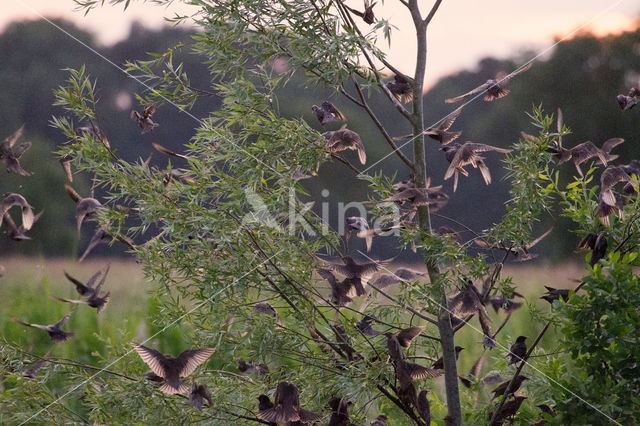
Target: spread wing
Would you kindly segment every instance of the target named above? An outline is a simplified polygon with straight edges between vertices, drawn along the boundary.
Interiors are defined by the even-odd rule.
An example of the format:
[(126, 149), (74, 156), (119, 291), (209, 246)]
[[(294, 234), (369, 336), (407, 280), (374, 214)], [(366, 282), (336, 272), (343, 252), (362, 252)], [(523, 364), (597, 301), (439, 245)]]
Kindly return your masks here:
[(3, 145), (8, 148), (12, 148), (18, 140), (22, 137), (24, 129), (24, 125), (23, 125), (11, 135), (9, 137), (5, 138), (1, 145)]
[(611, 138), (604, 142), (601, 149), (606, 153), (608, 154), (615, 147), (623, 143), (625, 139), (621, 138)]
[(162, 354), (155, 350), (133, 342), (131, 343), (135, 350), (143, 361), (149, 366), (153, 373), (160, 377), (165, 378), (165, 367), (166, 357)]
[(15, 149), (13, 153), (13, 157), (16, 159), (20, 159), (23, 154), (32, 147), (32, 143), (28, 141), (23, 143), (22, 143)]
[(203, 349), (187, 350), (181, 353), (177, 358), (180, 365), (181, 369), (179, 373), (180, 377), (186, 377), (193, 373), (194, 370), (200, 365), (207, 361), (208, 358), (215, 352), (215, 348), (205, 348)]
[(442, 120), (438, 126), (439, 131), (440, 130), (445, 131), (449, 130), (452, 125), (453, 125), (455, 121), (459, 116), (461, 112), (463, 107), (459, 107), (459, 108), (455, 110)]
[(65, 316), (52, 326), (56, 328), (61, 328), (67, 321), (71, 316), (72, 314), (72, 312), (68, 312)]
[(428, 378), (434, 378), (439, 376), (443, 374), (443, 370), (435, 369), (408, 362), (404, 362), (404, 366), (411, 378), (415, 380), (423, 379)]
[(445, 103), (456, 103), (463, 100), (467, 99), (467, 98), (480, 93), (484, 91), (491, 86), (490, 85), (489, 83), (484, 83), (476, 88), (462, 95), (452, 98), (447, 99), (446, 98)]
[(89, 303), (85, 300), (77, 299), (69, 299), (61, 298), (56, 296), (52, 296), (54, 299), (63, 302), (77, 304), (85, 304)]
[(406, 347), (408, 347), (410, 344), (425, 328), (424, 326), (415, 326), (404, 329), (397, 333), (397, 337), (400, 344)]
[(526, 250), (530, 249), (536, 245), (543, 239), (550, 234), (550, 232), (554, 229), (552, 228), (551, 228), (537, 238), (532, 241), (528, 244), (526, 246)]

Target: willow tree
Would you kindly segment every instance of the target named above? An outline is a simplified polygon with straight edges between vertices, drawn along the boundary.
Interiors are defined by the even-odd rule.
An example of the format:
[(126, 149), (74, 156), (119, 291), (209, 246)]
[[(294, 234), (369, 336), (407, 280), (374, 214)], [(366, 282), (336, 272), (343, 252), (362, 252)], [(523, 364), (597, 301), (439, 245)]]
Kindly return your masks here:
[[(99, 102), (94, 81), (82, 69), (72, 71), (68, 84), (56, 91), (57, 103), (69, 112), (53, 122), (71, 140), (60, 151), (78, 173), (87, 173), (106, 195), (97, 219), (104, 232), (129, 244), (164, 302), (155, 331), (140, 342), (151, 347), (155, 336), (179, 325), (191, 347), (214, 347), (217, 352), (193, 380), (210, 388), (214, 405), (198, 412), (179, 397), (161, 394), (153, 381), (143, 379), (146, 368), (130, 347), (113, 347), (112, 359), (88, 377), (77, 375), (63, 396), (81, 393), (91, 421), (109, 423), (209, 422), (219, 424), (264, 423), (256, 399), (261, 394), (271, 395), (279, 382), (293, 383), (300, 391), (303, 408), (330, 416), (324, 406), (333, 397), (348, 399), (351, 422), (361, 425), (383, 414), (394, 424), (429, 424), (431, 420), (449, 424), (501, 422), (500, 410), (517, 399), (499, 397), (497, 404), (486, 398), (481, 376), (482, 356), (468, 375), (457, 371), (456, 333), (471, 326), (488, 350), (499, 346), (493, 358), (502, 358), (510, 343), (497, 338), (504, 326), (493, 325), (485, 307), (491, 299), (508, 312), (513, 293), (510, 277), (502, 277), (502, 266), (510, 256), (528, 257), (533, 226), (549, 211), (555, 194), (578, 225), (579, 233), (598, 232), (604, 225), (595, 220), (596, 191), (588, 188), (593, 170), (583, 175), (565, 191), (558, 186), (555, 157), (560, 156), (559, 139), (569, 131), (538, 109), (530, 115), (539, 134), (522, 136), (514, 144), (504, 163), (512, 188), (503, 220), (477, 238), (503, 254), (499, 258), (469, 255), (468, 244), (449, 232), (435, 232), (431, 225), (432, 212), (447, 196), (428, 186), (439, 178), (428, 174), (425, 161), (426, 132), (423, 105), (428, 29), (443, 1), (438, 0), (428, 9), (414, 0), (398, 1), (411, 17), (416, 35), (416, 67), (412, 76), (403, 73), (386, 59), (377, 42), (391, 36), (392, 23), (371, 17), (371, 9), (356, 11), (339, 1), (188, 0), (199, 12), (175, 20), (190, 20), (200, 28), (191, 45), (176, 46), (150, 59), (128, 63), (125, 71), (141, 82), (140, 104), (149, 108), (135, 116), (144, 131), (153, 130), (153, 108), (176, 108), (185, 113), (203, 97), (221, 98), (223, 107), (201, 120), (181, 153), (156, 147), (169, 157), (164, 168), (121, 159), (109, 143), (109, 136), (100, 131)], [(368, 262), (368, 254), (352, 249), (313, 212), (299, 177), (315, 175), (321, 163), (338, 160), (370, 185), (371, 214), (381, 225), (379, 230), (358, 226), (369, 237), (385, 230), (395, 230), (399, 248), (410, 248), (421, 254), (428, 274), (403, 280), (394, 290), (371, 282), (366, 295), (351, 292), (357, 273), (333, 283), (333, 295), (317, 272), (319, 254), (351, 255)], [(303, 120), (281, 117), (277, 91), (289, 82), (293, 72), (305, 72), (305, 77), (365, 111), (391, 155), (398, 155), (412, 179), (399, 185), (392, 176), (363, 172), (321, 134)], [(372, 92), (380, 92), (412, 132), (402, 143), (413, 147), (412, 155), (405, 154), (369, 103)], [(499, 360), (493, 366), (513, 389), (519, 372), (529, 367), (528, 358), (557, 316), (535, 312), (534, 320), (551, 319), (521, 358), (513, 358), (516, 369)], [(186, 70), (174, 60), (177, 49), (200, 55), (210, 71), (210, 82), (191, 81)], [(549, 385), (527, 388), (530, 398), (517, 415), (524, 421), (537, 421), (542, 414), (535, 404), (550, 398)], [(67, 415), (56, 397), (39, 388), (46, 409), (25, 403), (37, 415), (55, 422)], [(410, 348), (400, 348), (394, 335), (412, 325), (421, 327)], [(237, 369), (239, 359), (267, 366), (252, 376)], [(398, 189), (415, 187), (414, 197), (404, 200), (399, 220), (397, 202)], [(15, 420), (31, 420), (32, 413), (13, 399)], [(76, 1), (88, 10), (98, 6), (98, 1)], [(378, 272), (391, 274), (390, 265), (375, 263)], [(440, 379), (424, 378), (444, 374), (444, 387)], [(528, 373), (533, 378), (540, 370), (534, 367)], [(459, 387), (461, 377), (469, 389)], [(550, 384), (541, 376), (537, 384)], [(481, 292), (473, 282), (483, 282)]]

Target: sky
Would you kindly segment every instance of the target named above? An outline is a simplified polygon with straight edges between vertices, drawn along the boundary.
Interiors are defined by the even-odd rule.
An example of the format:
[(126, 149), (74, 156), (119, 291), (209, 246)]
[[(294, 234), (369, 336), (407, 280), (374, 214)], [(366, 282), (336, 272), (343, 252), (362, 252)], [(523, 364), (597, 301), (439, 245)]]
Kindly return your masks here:
[[(569, 37), (579, 28), (601, 35), (621, 32), (637, 25), (640, 14), (640, 6), (636, 0), (544, 0), (528, 1), (506, 0), (481, 1), (475, 0), (444, 0), (429, 29), (427, 87), (439, 78), (465, 68), (471, 68), (480, 59), (487, 56), (504, 57), (526, 50), (531, 50), (542, 53), (558, 39)], [(39, 19), (43, 16), (69, 19), (82, 28), (95, 34), (100, 44), (107, 45), (125, 38), (132, 22), (138, 21), (149, 27), (158, 28), (163, 25), (163, 17), (170, 17), (176, 14), (187, 14), (195, 10), (177, 0), (169, 7), (159, 6), (139, 0), (133, 0), (125, 13), (122, 5), (114, 6), (105, 5), (85, 15), (75, 9), (74, 0), (0, 0), (0, 30), (13, 20)], [(389, 54), (388, 59), (402, 71), (413, 74), (415, 43), (413, 25), (406, 9), (398, 0), (379, 0), (374, 10), (377, 17), (388, 19), (397, 29), (393, 30), (391, 47), (382, 38), (378, 45)], [(347, 4), (356, 9), (362, 8), (361, 0), (346, 0)], [(433, 1), (420, 0), (426, 15)], [(361, 29), (365, 32), (368, 27), (363, 22)]]

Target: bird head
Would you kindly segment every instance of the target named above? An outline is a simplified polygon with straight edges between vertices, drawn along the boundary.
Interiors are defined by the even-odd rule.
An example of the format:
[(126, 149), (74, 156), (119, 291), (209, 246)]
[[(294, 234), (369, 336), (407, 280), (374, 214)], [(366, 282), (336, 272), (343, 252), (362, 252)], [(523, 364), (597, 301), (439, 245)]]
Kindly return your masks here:
[(526, 336), (519, 336), (516, 341), (516, 342), (520, 343), (524, 343), (527, 338)]

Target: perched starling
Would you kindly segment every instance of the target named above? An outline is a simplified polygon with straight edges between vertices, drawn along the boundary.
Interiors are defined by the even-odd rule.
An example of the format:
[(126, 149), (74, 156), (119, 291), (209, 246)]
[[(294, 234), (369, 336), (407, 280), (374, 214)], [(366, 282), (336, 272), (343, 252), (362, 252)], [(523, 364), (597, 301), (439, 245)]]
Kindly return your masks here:
[[(350, 237), (352, 231), (366, 231), (370, 229), (366, 218), (357, 216), (346, 217), (346, 224), (347, 230), (346, 237), (347, 241)], [(364, 236), (367, 252), (371, 250), (373, 236), (368, 233), (365, 233)], [(360, 236), (359, 232), (355, 235)]]
[(159, 126), (159, 124), (154, 122), (151, 118), (156, 112), (156, 107), (152, 105), (145, 107), (142, 114), (137, 111), (133, 110), (131, 112), (131, 119), (136, 121), (141, 130), (142, 135), (143, 134), (148, 132)]
[(378, 415), (376, 418), (371, 421), (370, 426), (386, 426), (388, 425), (387, 420), (387, 416), (383, 415)]
[(211, 395), (206, 385), (199, 385), (194, 383), (189, 394), (189, 398), (190, 402), (197, 410), (202, 411), (203, 407), (204, 407), (203, 403), (206, 401), (207, 402), (206, 406), (210, 408), (213, 404)]
[(360, 332), (366, 336), (374, 336), (382, 334), (380, 331), (374, 330), (372, 326), (373, 319), (370, 315), (365, 315), (361, 320), (356, 323), (356, 327)]
[(8, 137), (3, 140), (0, 144), (0, 158), (5, 164), (7, 172), (17, 174), (23, 176), (30, 176), (30, 173), (22, 168), (19, 162), (20, 159), (25, 152), (31, 148), (32, 144), (31, 142), (24, 142), (15, 148), (14, 147), (17, 141), (22, 137), (24, 126), (21, 126), (18, 130)]
[(252, 310), (255, 313), (264, 314), (274, 316), (278, 315), (277, 314), (276, 310), (267, 302), (266, 301), (262, 301), (254, 304)]
[(346, 128), (343, 128), (338, 130), (325, 132), (322, 134), (327, 141), (326, 148), (329, 152), (334, 153), (347, 150), (353, 150), (357, 151), (360, 163), (365, 165), (366, 161), (366, 154), (364, 145), (359, 135), (355, 132)]
[(164, 384), (158, 388), (161, 392), (169, 394), (185, 394), (190, 391), (190, 386), (183, 382), (180, 378), (189, 376), (200, 365), (206, 362), (209, 357), (215, 352), (215, 348), (209, 348), (189, 350), (184, 351), (177, 357), (166, 356), (155, 350), (133, 342), (132, 345), (143, 361), (151, 368), (152, 372), (165, 380)]
[(258, 364), (251, 361), (245, 361), (241, 359), (238, 362), (238, 370), (243, 373), (265, 375), (269, 374), (269, 370), (266, 364)]
[(381, 266), (389, 261), (376, 261), (360, 263), (355, 262), (355, 260), (349, 256), (343, 256), (341, 262), (336, 262), (325, 259), (320, 259), (325, 263), (326, 267), (335, 271), (353, 280), (353, 284), (355, 288), (357, 297), (365, 294), (365, 290), (364, 285), (368, 282), (372, 275), (379, 271)]
[(484, 157), (477, 154), (481, 152), (495, 151), (501, 153), (508, 153), (513, 150), (500, 148), (484, 144), (467, 141), (464, 144), (454, 143), (441, 147), (440, 150), (444, 151), (447, 160), (450, 164), (444, 176), (445, 181), (454, 176), (454, 193), (457, 188), (458, 176), (460, 174), (468, 177), (468, 173), (464, 168), (467, 164), (480, 170), (484, 180), (487, 185), (491, 183), (491, 177), (489, 169), (484, 162)]
[[(436, 360), (432, 366), (433, 369), (440, 370), (444, 370), (444, 360), (441, 356), (438, 360)], [(456, 361), (459, 357), (459, 355), (462, 350), (464, 350), (464, 348), (459, 346), (455, 346), (455, 351)]]
[(346, 278), (340, 282), (330, 270), (322, 268), (318, 268), (317, 271), (320, 276), (329, 282), (331, 289), (331, 303), (335, 304), (340, 307), (345, 306), (353, 301), (352, 297), (356, 296), (356, 291), (354, 286), (355, 280), (351, 278)]
[(604, 231), (597, 234), (590, 233), (581, 240), (577, 247), (579, 249), (583, 249), (587, 248), (591, 249), (591, 254), (590, 265), (592, 266), (596, 264), (601, 259), (605, 257), (608, 246), (607, 238), (608, 234)]
[(431, 422), (430, 407), (427, 397), (428, 391), (423, 390), (417, 395), (416, 406), (417, 412), (427, 425), (430, 425)]
[(448, 115), (446, 118), (439, 122), (437, 126), (433, 128), (429, 128), (424, 131), (424, 134), (438, 141), (443, 145), (449, 144), (458, 138), (462, 133), (461, 131), (449, 132), (449, 130), (459, 116), (462, 110), (462, 106)]
[(374, 15), (373, 8), (376, 4), (376, 2), (372, 3), (368, 0), (364, 0), (364, 11), (362, 12), (349, 7), (345, 5), (345, 6), (349, 11), (362, 18), (363, 21), (368, 24), (373, 24), (376, 20)]
[(404, 104), (413, 101), (413, 86), (411, 82), (407, 78), (402, 75), (395, 74), (393, 81), (386, 83), (386, 87), (391, 93), (400, 103)]
[(544, 286), (547, 291), (544, 295), (539, 298), (545, 300), (550, 303), (553, 303), (553, 301), (561, 299), (566, 302), (569, 298), (570, 289), (557, 289), (548, 286)]
[(616, 198), (612, 189), (617, 183), (624, 182), (633, 186), (637, 191), (638, 186), (626, 172), (624, 166), (608, 166), (602, 173), (600, 177), (600, 197), (603, 202), (611, 206), (616, 206)]
[(7, 193), (0, 205), (0, 227), (2, 226), (3, 220), (12, 207), (17, 206), (21, 208), (22, 220), (21, 225), (23, 230), (26, 231), (30, 230), (35, 220), (33, 212), (33, 208), (22, 195), (15, 193)]
[(328, 402), (328, 406), (332, 411), (332, 413), (327, 426), (350, 426), (352, 425), (349, 419), (348, 410), (348, 406), (353, 403), (344, 397), (342, 398), (332, 397)]
[(31, 324), (23, 321), (17, 318), (12, 318), (13, 321), (17, 323), (25, 326), (38, 328), (47, 331), (50, 337), (53, 342), (61, 342), (67, 340), (75, 334), (72, 332), (64, 332), (61, 328), (66, 322), (70, 317), (72, 313), (69, 312), (60, 320), (57, 323), (49, 325)]
[(312, 106), (312, 110), (317, 118), (321, 125), (324, 125), (331, 122), (340, 121), (346, 121), (346, 117), (330, 102), (326, 101), (325, 100), (319, 108), (316, 104)]
[(617, 102), (619, 106), (623, 111), (631, 109), (637, 104), (640, 99), (640, 90), (634, 87), (629, 90), (628, 95), (619, 94), (616, 98)]
[(509, 352), (507, 356), (509, 365), (519, 362), (524, 359), (525, 355), (526, 355), (527, 349), (525, 341), (528, 338), (525, 336), (519, 336), (514, 344), (511, 345)]
[[(505, 402), (496, 417), (496, 424), (500, 425), (505, 420), (515, 415), (520, 407), (522, 403), (528, 397), (520, 396), (515, 396), (513, 400)], [(488, 417), (490, 421), (494, 415), (494, 411), (491, 411)]]
[(454, 103), (465, 100), (468, 98), (486, 91), (484, 98), (485, 101), (492, 101), (503, 97), (509, 94), (510, 90), (503, 88), (509, 82), (511, 78), (524, 72), (530, 69), (533, 64), (529, 63), (509, 75), (505, 75), (504, 73), (499, 74), (493, 79), (488, 79), (485, 83), (470, 91), (462, 95), (452, 98), (446, 99), (444, 103)]
[[(493, 398), (500, 396), (504, 396), (511, 381), (512, 380), (507, 380), (509, 381), (504, 382), (494, 389), (492, 392), (494, 394)], [(516, 378), (512, 387), (510, 390), (509, 394), (515, 393), (521, 386), (524, 381), (529, 379), (526, 377), (519, 374)]]
[(94, 289), (92, 286), (95, 281), (96, 274), (87, 282), (87, 286), (84, 286), (83, 284), (71, 277), (65, 272), (65, 276), (76, 285), (76, 290), (82, 295), (83, 293), (88, 296), (87, 299), (67, 299), (54, 296), (54, 299), (67, 303), (80, 304), (86, 304), (96, 309), (99, 314), (106, 305), (107, 305), (110, 299), (110, 293), (107, 293), (101, 296), (100, 292), (106, 280), (106, 277), (110, 267), (109, 264), (102, 273), (103, 274), (101, 280)]
[(285, 382), (280, 382), (276, 389), (274, 397), (275, 402), (272, 407), (260, 410), (256, 417), (263, 420), (281, 425), (285, 425), (291, 422), (315, 422), (321, 419), (321, 415), (302, 409), (300, 406), (298, 389), (295, 385)]
[[(7, 234), (11, 240), (17, 241), (30, 240), (31, 238), (26, 235), (26, 230), (23, 225), (17, 226), (8, 212), (4, 216), (4, 220), (5, 220), (9, 229)], [(37, 222), (44, 212), (44, 210), (34, 216), (33, 221), (33, 225)]]

